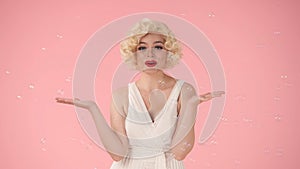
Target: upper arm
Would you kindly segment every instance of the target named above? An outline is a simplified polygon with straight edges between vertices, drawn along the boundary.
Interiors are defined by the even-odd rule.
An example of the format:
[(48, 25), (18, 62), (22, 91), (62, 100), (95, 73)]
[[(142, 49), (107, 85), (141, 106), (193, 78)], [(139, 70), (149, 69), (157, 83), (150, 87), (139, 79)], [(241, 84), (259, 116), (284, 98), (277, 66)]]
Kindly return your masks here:
[(194, 127), (197, 111), (198, 101), (198, 97), (196, 92), (193, 86), (187, 83), (184, 83), (183, 87), (182, 87), (179, 101), (180, 105), (180, 108), (178, 114), (178, 119), (176, 128), (172, 141), (172, 146), (174, 146), (171, 151), (174, 153), (175, 157), (177, 160), (181, 160), (185, 158), (187, 154), (191, 151), (194, 144), (195, 135), (194, 131)]
[(128, 91), (127, 88), (122, 88), (115, 91), (112, 96), (112, 99), (110, 107), (110, 118), (111, 128), (115, 131), (121, 134), (126, 135), (125, 127), (125, 123), (126, 115), (127, 114), (126, 110), (128, 99), (127, 95)]
[[(112, 130), (116, 132), (119, 136), (120, 140), (122, 143), (124, 147), (128, 146), (128, 141), (126, 132), (125, 128), (126, 110), (126, 106), (128, 101), (127, 96), (127, 92), (126, 88), (125, 88), (117, 90), (113, 93), (111, 102), (110, 107), (110, 122)], [(118, 155), (111, 152), (108, 152), (111, 156), (114, 161), (119, 161), (123, 159), (124, 157), (125, 156)]]
[(193, 114), (197, 113), (197, 107), (199, 103), (199, 97), (195, 89), (192, 85), (188, 83), (184, 83), (182, 87), (179, 99), (180, 107), (179, 111), (179, 115), (182, 115), (184, 113), (188, 113), (189, 111), (189, 114), (193, 113)]

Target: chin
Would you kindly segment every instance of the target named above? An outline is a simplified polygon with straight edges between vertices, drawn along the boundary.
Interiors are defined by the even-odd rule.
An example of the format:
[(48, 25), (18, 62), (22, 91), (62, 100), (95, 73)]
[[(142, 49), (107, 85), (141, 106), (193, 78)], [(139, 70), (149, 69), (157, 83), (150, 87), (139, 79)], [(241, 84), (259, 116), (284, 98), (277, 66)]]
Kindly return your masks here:
[(143, 71), (143, 72), (148, 73), (156, 73), (163, 70), (160, 69), (154, 68), (149, 68), (144, 70)]

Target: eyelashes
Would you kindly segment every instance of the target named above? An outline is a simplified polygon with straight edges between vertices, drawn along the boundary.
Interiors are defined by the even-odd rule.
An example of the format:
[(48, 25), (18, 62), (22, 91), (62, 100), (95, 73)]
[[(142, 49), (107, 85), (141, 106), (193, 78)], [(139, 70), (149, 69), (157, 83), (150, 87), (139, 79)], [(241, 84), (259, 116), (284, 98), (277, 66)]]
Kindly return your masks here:
[[(164, 49), (164, 47), (159, 45), (157, 45), (152, 48), (156, 50), (160, 50)], [(140, 46), (136, 49), (139, 51), (142, 51), (147, 49), (147, 47), (145, 46)]]
[(139, 51), (148, 49), (144, 46), (141, 46), (136, 49)]
[(161, 46), (156, 46), (153, 48), (161, 50), (164, 48)]

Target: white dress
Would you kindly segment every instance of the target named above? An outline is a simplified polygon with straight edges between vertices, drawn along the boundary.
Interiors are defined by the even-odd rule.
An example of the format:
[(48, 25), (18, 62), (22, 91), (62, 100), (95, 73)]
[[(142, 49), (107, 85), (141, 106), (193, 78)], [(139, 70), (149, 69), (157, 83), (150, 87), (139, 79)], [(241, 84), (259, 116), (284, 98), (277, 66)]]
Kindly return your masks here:
[(184, 169), (183, 161), (179, 161), (174, 158), (167, 158), (165, 153), (171, 145), (171, 140), (175, 130), (177, 121), (177, 102), (182, 86), (184, 82), (178, 79), (172, 90), (169, 97), (164, 106), (157, 115), (153, 122), (150, 116), (140, 93), (135, 83), (135, 82), (128, 84), (128, 95), (129, 101), (128, 112), (125, 123), (125, 127), (129, 142), (129, 152), (126, 157), (119, 161), (118, 162), (114, 161), (110, 169)]

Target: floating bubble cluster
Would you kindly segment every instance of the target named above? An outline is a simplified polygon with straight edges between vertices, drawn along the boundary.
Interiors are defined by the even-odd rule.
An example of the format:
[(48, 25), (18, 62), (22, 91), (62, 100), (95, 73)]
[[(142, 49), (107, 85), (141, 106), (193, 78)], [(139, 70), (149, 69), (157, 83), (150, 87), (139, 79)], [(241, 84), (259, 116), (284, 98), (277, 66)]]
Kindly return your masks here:
[(211, 12), (208, 16), (211, 18), (215, 17), (215, 13), (213, 12)]
[(34, 84), (29, 84), (28, 88), (30, 89), (34, 89), (35, 85), (34, 87)]
[(58, 34), (55, 36), (60, 39), (64, 38), (63, 37), (62, 35)]

